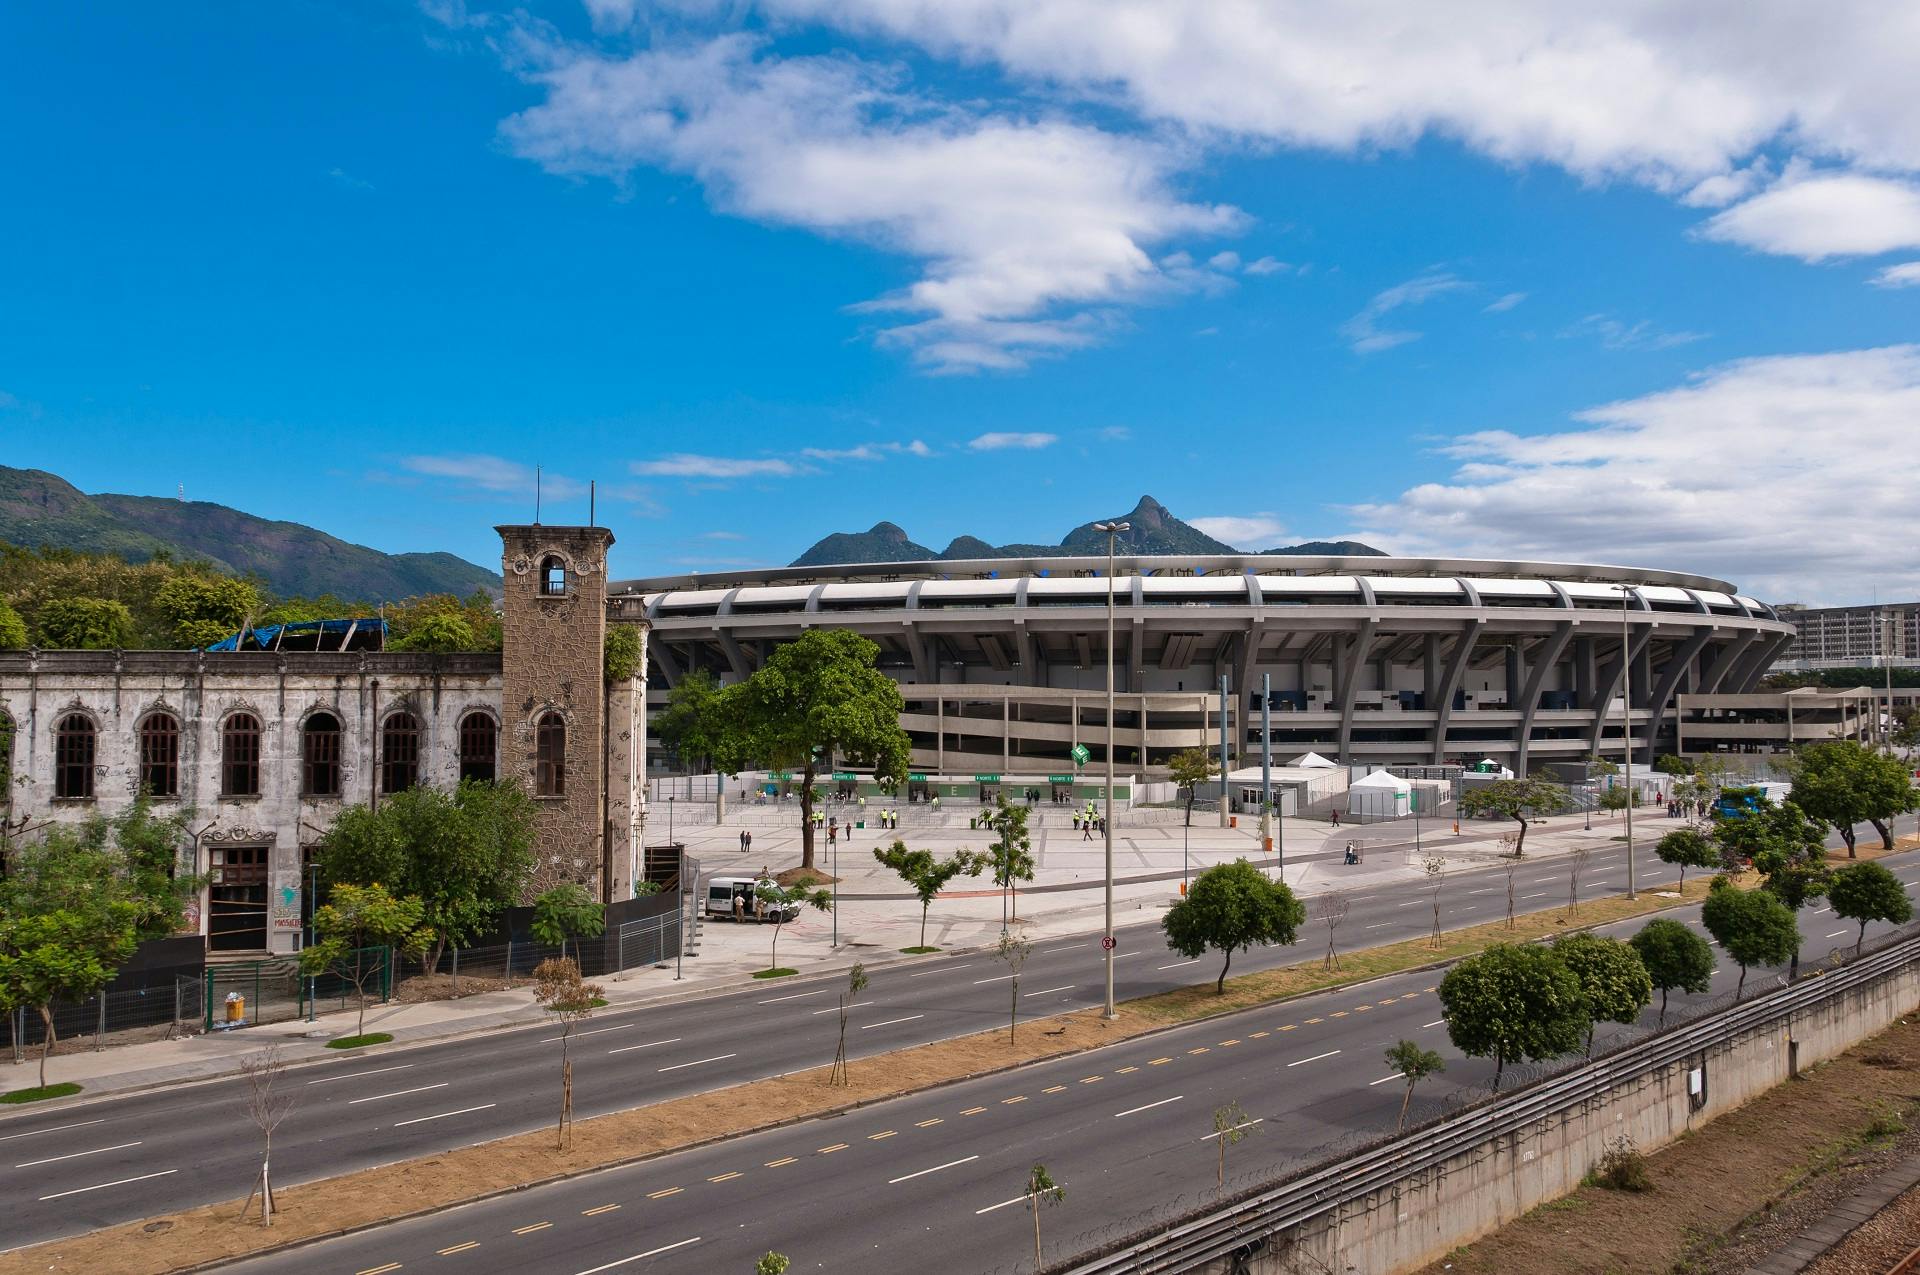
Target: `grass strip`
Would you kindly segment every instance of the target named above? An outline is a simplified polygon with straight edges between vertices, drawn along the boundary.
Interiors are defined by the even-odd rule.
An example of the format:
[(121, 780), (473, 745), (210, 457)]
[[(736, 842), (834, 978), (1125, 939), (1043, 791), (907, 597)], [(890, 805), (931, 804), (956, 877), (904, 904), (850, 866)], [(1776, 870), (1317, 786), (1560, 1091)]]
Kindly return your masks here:
[(83, 1089), (78, 1083), (62, 1082), (50, 1085), (18, 1089), (0, 1094), (0, 1103), (13, 1104), (22, 1104), (69, 1096), (80, 1093)]
[(391, 1042), (394, 1038), (390, 1033), (380, 1032), (373, 1032), (364, 1034), (341, 1037), (326, 1042), (326, 1047), (332, 1049), (350, 1049)]

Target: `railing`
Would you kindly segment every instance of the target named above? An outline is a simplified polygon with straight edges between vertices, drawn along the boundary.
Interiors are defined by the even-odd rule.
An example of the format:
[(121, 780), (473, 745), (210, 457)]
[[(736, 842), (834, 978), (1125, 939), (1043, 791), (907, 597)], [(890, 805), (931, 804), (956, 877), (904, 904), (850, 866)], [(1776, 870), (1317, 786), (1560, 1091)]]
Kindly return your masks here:
[[(148, 1031), (153, 1038), (170, 1038), (177, 1034), (190, 1034), (203, 1021), (202, 980), (198, 973), (142, 988), (105, 992), (78, 1004), (56, 1004), (54, 1011), (55, 1036), (62, 1045), (90, 1038), (93, 1050), (115, 1042), (109, 1038), (121, 1033)], [(16, 1063), (24, 1060), (27, 1050), (45, 1044), (45, 1027), (37, 1011), (22, 1007), (5, 1016), (8, 1052)]]

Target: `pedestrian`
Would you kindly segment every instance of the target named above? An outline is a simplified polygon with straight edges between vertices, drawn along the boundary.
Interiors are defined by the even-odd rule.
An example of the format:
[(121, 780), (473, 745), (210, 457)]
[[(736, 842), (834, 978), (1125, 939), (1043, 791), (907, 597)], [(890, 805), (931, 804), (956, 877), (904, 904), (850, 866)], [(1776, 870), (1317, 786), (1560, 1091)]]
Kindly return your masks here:
[(837, 826), (829, 824), (827, 831), (827, 839), (829, 846), (835, 845), (837, 841)]
[(1090, 820), (1082, 825), (1083, 837), (1083, 842), (1092, 840), (1092, 825)]
[(1330, 810), (1330, 815), (1331, 825), (1335, 827), (1340, 826), (1340, 815), (1337, 807)]
[(750, 832), (743, 832), (744, 841), (743, 848), (750, 852), (752, 844), (752, 836)]
[(747, 832), (743, 829), (739, 835), (739, 846), (742, 853), (745, 853), (747, 849), (748, 837)]

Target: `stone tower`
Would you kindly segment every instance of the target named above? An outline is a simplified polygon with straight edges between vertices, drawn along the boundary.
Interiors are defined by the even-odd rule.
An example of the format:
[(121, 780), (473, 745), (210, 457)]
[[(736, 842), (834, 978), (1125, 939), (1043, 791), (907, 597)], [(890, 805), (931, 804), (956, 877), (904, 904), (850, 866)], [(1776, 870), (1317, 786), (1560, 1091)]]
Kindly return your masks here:
[(601, 901), (626, 897), (624, 873), (609, 861), (606, 765), (608, 742), (604, 662), (607, 616), (607, 552), (615, 537), (605, 527), (498, 525), (503, 547), (503, 618), (501, 770), (532, 794), (537, 810), (533, 895), (567, 881), (582, 884)]

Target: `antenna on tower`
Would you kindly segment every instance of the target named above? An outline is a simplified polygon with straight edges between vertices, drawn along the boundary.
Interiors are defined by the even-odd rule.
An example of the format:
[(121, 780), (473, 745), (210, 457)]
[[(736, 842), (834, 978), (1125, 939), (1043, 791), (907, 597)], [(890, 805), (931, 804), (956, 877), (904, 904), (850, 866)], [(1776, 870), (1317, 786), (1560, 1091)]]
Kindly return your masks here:
[(597, 490), (597, 480), (590, 480), (589, 505), (589, 526), (595, 525), (595, 521)]
[(541, 512), (541, 467), (536, 464), (536, 505), (534, 525), (539, 525)]
[(177, 490), (178, 498), (181, 502), (185, 501), (184, 483), (177, 484)]

